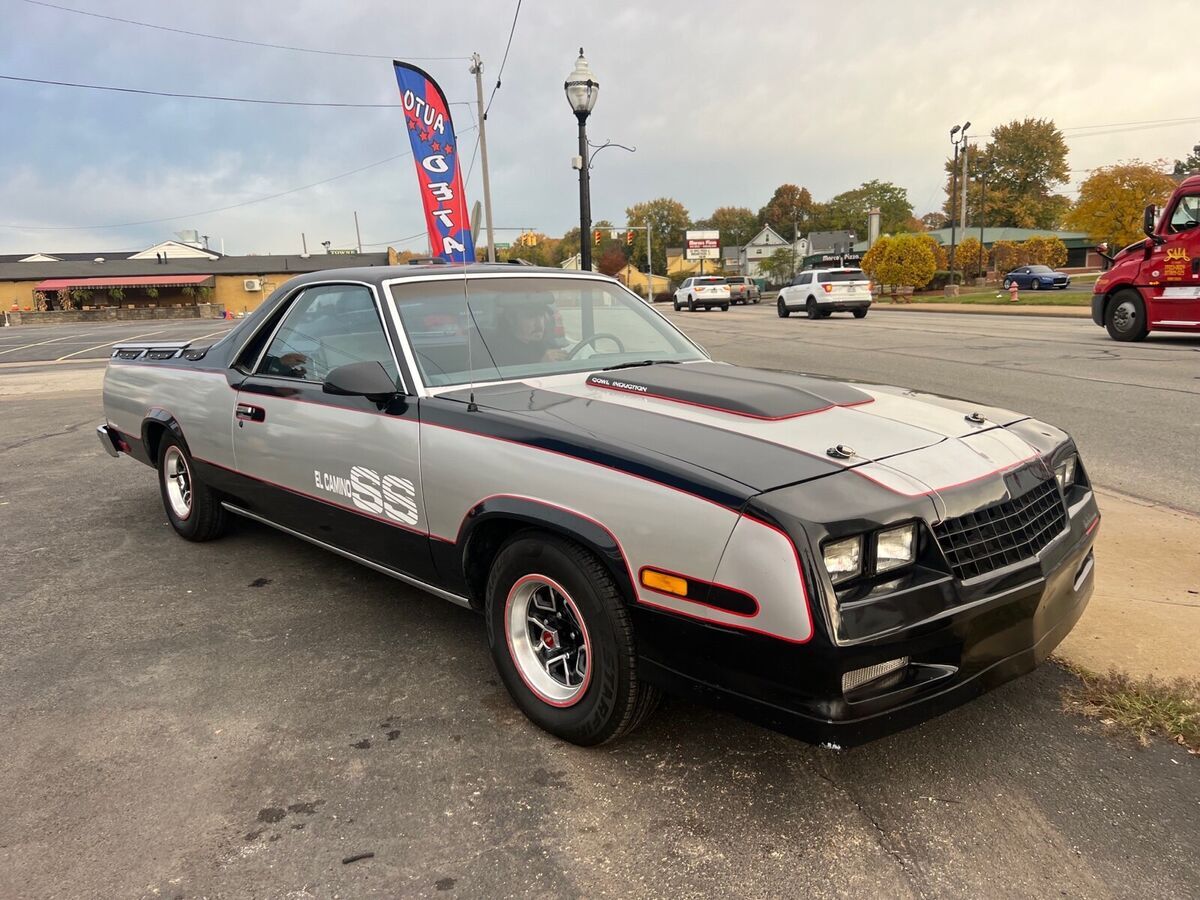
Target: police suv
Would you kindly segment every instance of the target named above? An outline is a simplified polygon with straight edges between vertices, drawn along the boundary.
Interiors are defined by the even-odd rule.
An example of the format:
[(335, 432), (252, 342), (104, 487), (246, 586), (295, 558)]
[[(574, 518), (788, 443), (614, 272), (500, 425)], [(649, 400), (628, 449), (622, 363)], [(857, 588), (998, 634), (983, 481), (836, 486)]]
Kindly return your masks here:
[(1087, 473), (1068, 434), (1018, 413), (903, 390), (720, 364), (627, 288), (599, 274), (520, 266), (354, 268), (304, 275), (281, 286), (255, 311), (214, 344), (145, 340), (116, 346), (106, 371), (100, 443), (154, 469), (169, 525), (189, 542), (219, 538), (233, 515), (258, 521), (483, 615), (496, 667), (513, 700), (533, 722), (563, 739), (587, 746), (618, 737), (649, 716), (662, 690), (690, 693), (809, 739), (850, 744), (920, 721), (1031, 669), (1048, 656), (1081, 616), (1094, 585), (1093, 545), (1100, 518)]

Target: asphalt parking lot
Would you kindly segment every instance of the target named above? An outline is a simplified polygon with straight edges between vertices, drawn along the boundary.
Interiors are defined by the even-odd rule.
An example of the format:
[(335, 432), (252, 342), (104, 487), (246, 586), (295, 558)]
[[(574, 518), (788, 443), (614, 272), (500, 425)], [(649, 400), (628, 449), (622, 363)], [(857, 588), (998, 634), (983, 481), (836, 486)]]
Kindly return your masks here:
[(20, 363), (45, 362), (70, 363), (93, 360), (106, 360), (111, 354), (112, 345), (118, 342), (151, 337), (158, 339), (190, 339), (217, 338), (235, 325), (235, 321), (209, 319), (192, 321), (152, 320), (138, 322), (0, 327), (0, 365), (13, 366)]
[[(725, 896), (903, 897), (1194, 896), (1200, 879), (1198, 759), (1161, 741), (1143, 749), (1062, 711), (1061, 691), (1071, 677), (1053, 665), (917, 729), (841, 754), (820, 750), (698, 706), (670, 701), (645, 728), (617, 745), (587, 751), (554, 741), (524, 721), (493, 674), (481, 619), (266, 528), (242, 522), (222, 541), (191, 546), (167, 526), (151, 470), (104, 454), (92, 433), (101, 411), (92, 372), (64, 364), (0, 370), (0, 380), (37, 370), (70, 390), (0, 396), (0, 529), (7, 554), (0, 612), (0, 776), (0, 897)], [(1076, 430), (1097, 481), (1153, 496), (1175, 477), (1174, 502), (1193, 505), (1197, 375), (1194, 339), (1147, 342), (1128, 355), (1085, 321), (1037, 323), (880, 311), (863, 320), (779, 321), (768, 308), (677, 316), (720, 359), (898, 382), (1025, 409)], [(1145, 427), (1161, 429), (1155, 466), (1120, 464), (1122, 449)]]

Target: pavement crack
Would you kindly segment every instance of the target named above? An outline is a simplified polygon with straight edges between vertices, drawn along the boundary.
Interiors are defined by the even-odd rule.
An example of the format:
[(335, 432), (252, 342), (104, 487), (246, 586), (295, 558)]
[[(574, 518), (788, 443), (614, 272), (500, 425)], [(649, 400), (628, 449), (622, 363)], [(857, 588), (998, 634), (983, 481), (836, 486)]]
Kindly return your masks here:
[(0, 445), (0, 452), (6, 452), (23, 447), (51, 438), (70, 434), (76, 431), (80, 428), (90, 423), (93, 419), (88, 419), (83, 421), (71, 424), (58, 431), (50, 432), (28, 438), (4, 445)]
[(889, 833), (870, 811), (859, 800), (851, 790), (806, 757), (805, 762), (811, 772), (826, 782), (849, 801), (875, 831), (878, 845), (897, 865), (906, 882), (921, 900), (928, 900), (929, 895), (921, 888), (919, 870), (904, 854), (892, 839)]

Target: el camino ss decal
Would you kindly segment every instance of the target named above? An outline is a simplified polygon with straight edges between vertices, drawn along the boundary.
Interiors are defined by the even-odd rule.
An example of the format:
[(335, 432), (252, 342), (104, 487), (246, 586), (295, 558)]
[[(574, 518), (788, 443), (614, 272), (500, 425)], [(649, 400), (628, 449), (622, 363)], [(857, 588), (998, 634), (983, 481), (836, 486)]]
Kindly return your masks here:
[(348, 477), (314, 470), (314, 482), (317, 489), (349, 499), (357, 508), (375, 515), (381, 515), (406, 525), (415, 526), (420, 519), (415, 499), (415, 485), (410, 479), (391, 474), (381, 475), (374, 470), (361, 466), (353, 466)]

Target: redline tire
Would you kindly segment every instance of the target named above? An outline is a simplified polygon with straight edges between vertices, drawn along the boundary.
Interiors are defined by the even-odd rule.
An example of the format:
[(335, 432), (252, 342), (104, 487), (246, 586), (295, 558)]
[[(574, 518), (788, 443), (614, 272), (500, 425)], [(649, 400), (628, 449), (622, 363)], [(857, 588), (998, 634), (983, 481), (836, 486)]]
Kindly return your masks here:
[(185, 443), (169, 431), (160, 441), (157, 465), (159, 484), (165, 513), (174, 530), (184, 539), (197, 542), (212, 540), (224, 533), (228, 524), (228, 514), (211, 489), (197, 477), (193, 461)]
[[(541, 531), (525, 531), (513, 537), (497, 554), (487, 581), (485, 613), (490, 647), (498, 673), (517, 706), (535, 724), (559, 738), (581, 746), (594, 746), (620, 737), (639, 725), (658, 705), (659, 691), (638, 679), (635, 640), (626, 600), (613, 578), (595, 556), (575, 543)], [(532, 583), (538, 590), (561, 591), (560, 608), (571, 613), (562, 617), (564, 632), (548, 647), (574, 647), (577, 660), (581, 640), (587, 651), (587, 667), (582, 688), (560, 683), (557, 688), (530, 668), (532, 635), (522, 636), (515, 630), (521, 617), (512, 604), (527, 601), (523, 593)], [(579, 624), (572, 638), (564, 629)], [(552, 669), (546, 668), (547, 677), (553, 678)], [(566, 669), (554, 670), (565, 676)]]

